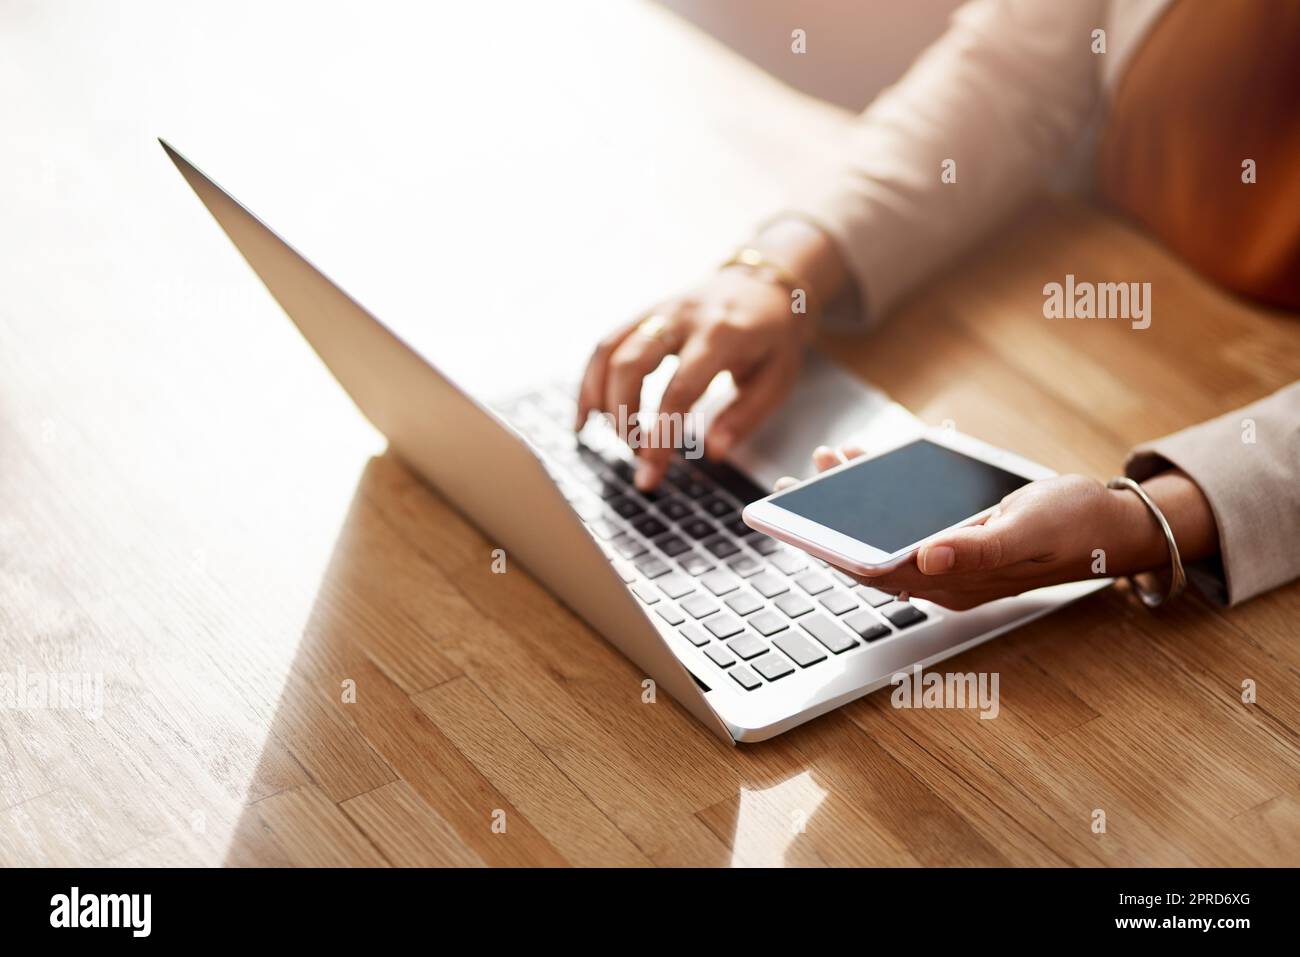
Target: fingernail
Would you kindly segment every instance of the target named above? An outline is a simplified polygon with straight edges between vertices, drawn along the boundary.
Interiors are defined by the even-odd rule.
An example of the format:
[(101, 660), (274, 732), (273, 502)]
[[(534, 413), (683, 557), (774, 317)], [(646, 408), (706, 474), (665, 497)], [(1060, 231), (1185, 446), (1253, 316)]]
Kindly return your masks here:
[(928, 548), (922, 553), (921, 569), (925, 574), (936, 574), (948, 571), (952, 568), (955, 560), (955, 552), (953, 547), (941, 545)]
[(642, 491), (648, 491), (654, 487), (656, 476), (654, 467), (648, 462), (643, 460), (638, 462), (634, 475), (634, 483), (637, 488)]

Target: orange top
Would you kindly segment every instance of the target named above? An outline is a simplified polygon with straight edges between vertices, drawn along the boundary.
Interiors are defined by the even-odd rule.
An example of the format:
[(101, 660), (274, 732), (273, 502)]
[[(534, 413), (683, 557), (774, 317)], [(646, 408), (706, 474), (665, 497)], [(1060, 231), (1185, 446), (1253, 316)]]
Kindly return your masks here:
[(1241, 295), (1293, 310), (1300, 309), (1300, 2), (1259, 4), (1258, 0), (1176, 1), (1153, 27), (1119, 83), (1098, 155), (1098, 187), (1103, 199), (1138, 222), (1199, 271)]

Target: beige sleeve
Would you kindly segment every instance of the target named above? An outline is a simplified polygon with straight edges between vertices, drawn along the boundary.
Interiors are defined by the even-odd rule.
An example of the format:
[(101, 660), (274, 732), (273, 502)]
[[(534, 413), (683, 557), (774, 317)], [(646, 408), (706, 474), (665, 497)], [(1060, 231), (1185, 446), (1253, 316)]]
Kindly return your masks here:
[(1131, 452), (1125, 466), (1126, 474), (1139, 482), (1174, 465), (1195, 480), (1211, 506), (1219, 533), (1221, 560), (1189, 569), (1189, 578), (1220, 604), (1234, 605), (1300, 576), (1300, 385), (1298, 381), (1251, 405), (1142, 446)]
[[(885, 312), (903, 293), (995, 225), (1056, 171), (1087, 123), (1099, 98), (1099, 56), (1091, 52), (1092, 30), (1102, 26), (1105, 0), (974, 0), (956, 11), (946, 33), (929, 48), (899, 82), (881, 94), (860, 118), (840, 174), (827, 184), (792, 199), (787, 214), (809, 219), (835, 238), (856, 277), (868, 320)], [(946, 183), (941, 178), (946, 161), (953, 160), (956, 182)]]

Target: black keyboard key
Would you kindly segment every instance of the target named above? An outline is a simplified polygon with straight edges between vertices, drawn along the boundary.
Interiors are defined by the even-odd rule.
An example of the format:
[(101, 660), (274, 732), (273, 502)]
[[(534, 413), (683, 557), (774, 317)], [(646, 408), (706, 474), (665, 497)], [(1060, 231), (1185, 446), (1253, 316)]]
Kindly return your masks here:
[(729, 538), (724, 536), (719, 536), (704, 542), (704, 547), (711, 553), (720, 559), (725, 559), (740, 552), (739, 546)]
[(826, 651), (794, 632), (774, 640), (774, 644), (798, 664), (802, 668), (806, 668), (827, 658)]
[(741, 554), (740, 556), (732, 559), (728, 562), (729, 567), (737, 574), (743, 578), (747, 578), (759, 572), (763, 567), (762, 563), (749, 554)]
[(736, 658), (727, 651), (724, 646), (716, 645), (711, 645), (705, 648), (705, 654), (719, 667), (724, 669), (736, 664)]
[(774, 681), (793, 673), (794, 667), (785, 659), (779, 655), (769, 654), (753, 663), (753, 668), (763, 675), (768, 681)]
[(635, 561), (636, 568), (647, 578), (654, 579), (671, 571), (671, 566), (665, 561), (652, 553), (648, 553)]
[(739, 657), (745, 661), (766, 653), (769, 649), (768, 645), (752, 633), (747, 632), (728, 642), (728, 648)]
[(710, 638), (698, 626), (692, 625), (686, 625), (679, 629), (680, 634), (697, 647), (701, 647), (710, 643)]
[(635, 469), (633, 465), (627, 461), (622, 459), (615, 459), (606, 463), (611, 471), (626, 483), (630, 483), (634, 480)]
[(762, 498), (771, 491), (760, 486), (738, 469), (726, 463), (716, 463), (701, 459), (696, 465), (697, 471), (715, 483), (739, 501), (746, 504)]
[(839, 589), (835, 589), (822, 595), (819, 600), (822, 605), (834, 615), (842, 615), (859, 607), (858, 602), (847, 592)]
[(667, 526), (657, 518), (647, 515), (632, 522), (632, 526), (642, 535), (648, 538), (653, 538), (662, 534), (668, 530)]
[(682, 624), (685, 620), (685, 616), (676, 606), (669, 603), (661, 603), (656, 610), (657, 614), (666, 621), (669, 625), (676, 626)]
[(909, 603), (899, 605), (895, 608), (884, 609), (882, 613), (899, 629), (906, 628), (926, 619), (927, 615), (916, 606)]
[(646, 552), (647, 548), (641, 540), (626, 533), (624, 533), (611, 540), (611, 544), (622, 557), (631, 559)]
[(731, 517), (734, 513), (735, 509), (731, 504), (721, 497), (715, 495), (705, 498), (699, 502), (699, 506), (709, 514), (716, 518), (722, 519)]
[(680, 486), (686, 482), (693, 479), (690, 469), (680, 461), (675, 461), (671, 463), (666, 471), (666, 477), (674, 484)]
[(762, 682), (749, 668), (744, 665), (738, 665), (727, 673), (743, 688), (748, 691), (754, 690), (760, 687)]
[(763, 535), (748, 544), (761, 555), (770, 555), (779, 551), (782, 547), (781, 543), (769, 536)]
[(744, 625), (740, 620), (729, 614), (710, 617), (705, 623), (706, 629), (719, 639), (726, 639), (743, 631)]
[(739, 588), (740, 580), (724, 569), (716, 569), (701, 577), (700, 581), (710, 592), (719, 597), (726, 595)]
[(655, 584), (670, 598), (677, 599), (695, 590), (694, 581), (686, 576), (679, 573), (675, 573), (658, 579)]
[(770, 636), (784, 630), (789, 627), (787, 620), (773, 610), (767, 609), (749, 618), (747, 623), (766, 637)]
[(679, 526), (687, 535), (697, 540), (703, 539), (708, 537), (716, 532), (716, 527), (706, 520), (697, 517), (697, 518), (688, 519)]
[(602, 469), (605, 465), (604, 459), (593, 449), (579, 440), (575, 447), (575, 450), (580, 460), (590, 469)]
[(710, 486), (699, 480), (691, 479), (679, 485), (681, 492), (690, 499), (696, 500), (701, 499), (709, 495), (713, 489)]
[(680, 603), (680, 607), (695, 619), (701, 619), (718, 611), (719, 607), (710, 597), (702, 594), (698, 594), (690, 597)]
[(713, 563), (703, 556), (694, 551), (679, 558), (679, 564), (686, 572), (694, 576), (699, 576), (715, 567)]
[(602, 499), (609, 501), (622, 496), (626, 492), (626, 487), (619, 483), (606, 480), (601, 480), (595, 489)]
[(733, 595), (726, 599), (725, 603), (738, 615), (743, 617), (753, 613), (763, 607), (763, 602), (747, 590)]
[(743, 539), (748, 536), (757, 534), (756, 530), (747, 525), (741, 518), (736, 518), (726, 523), (724, 527), (733, 535), (738, 538)]
[(778, 598), (775, 603), (778, 608), (790, 618), (796, 618), (815, 609), (813, 604), (801, 596), (795, 593), (789, 593)]
[(680, 521), (690, 516), (693, 511), (687, 503), (678, 498), (670, 498), (658, 504), (659, 511), (673, 521)]
[(839, 654), (851, 648), (856, 647), (859, 643), (835, 621), (822, 614), (818, 614), (800, 619), (799, 624), (829, 650), (833, 653)]
[(630, 519), (636, 516), (644, 514), (644, 507), (639, 503), (625, 496), (620, 496), (613, 499), (608, 502), (609, 507), (621, 517), (625, 519)]
[(692, 547), (688, 542), (673, 534), (669, 534), (657, 539), (654, 544), (663, 552), (670, 557), (674, 557), (688, 550)]
[(866, 609), (862, 610), (843, 618), (844, 623), (853, 629), (864, 641), (871, 642), (886, 637), (892, 633), (890, 628), (882, 622), (872, 613)]
[(757, 590), (765, 598), (772, 598), (789, 590), (789, 585), (785, 580), (771, 571), (765, 571), (749, 580), (749, 584)]
[(642, 497), (651, 502), (656, 503), (666, 499), (672, 495), (673, 491), (666, 484), (662, 482), (653, 489), (643, 491), (638, 490)]

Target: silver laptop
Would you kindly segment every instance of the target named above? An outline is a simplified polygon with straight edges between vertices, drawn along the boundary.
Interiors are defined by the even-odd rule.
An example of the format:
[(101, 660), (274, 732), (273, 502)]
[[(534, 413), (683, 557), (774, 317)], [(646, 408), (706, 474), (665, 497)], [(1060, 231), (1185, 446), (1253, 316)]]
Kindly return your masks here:
[[(159, 142), (261, 280), (369, 420), (386, 436), (393, 450), (485, 533), (705, 725), (729, 742), (754, 742), (766, 739), (890, 683), (895, 675), (937, 662), (1109, 584), (1105, 579), (1054, 586), (957, 614), (918, 599), (904, 604), (747, 527), (740, 519), (742, 507), (766, 493), (774, 476), (807, 459), (806, 436), (846, 438), (845, 419), (859, 418), (853, 438), (892, 440), (921, 425), (879, 393), (854, 385), (825, 361), (813, 361), (789, 406), (722, 465), (679, 458), (661, 487), (646, 495), (632, 486), (631, 453), (608, 426), (595, 419), (575, 437), (573, 394), (548, 382), (490, 404), (468, 394), (346, 294), (257, 218), (164, 141)], [(796, 635), (799, 655), (782, 651)]]

